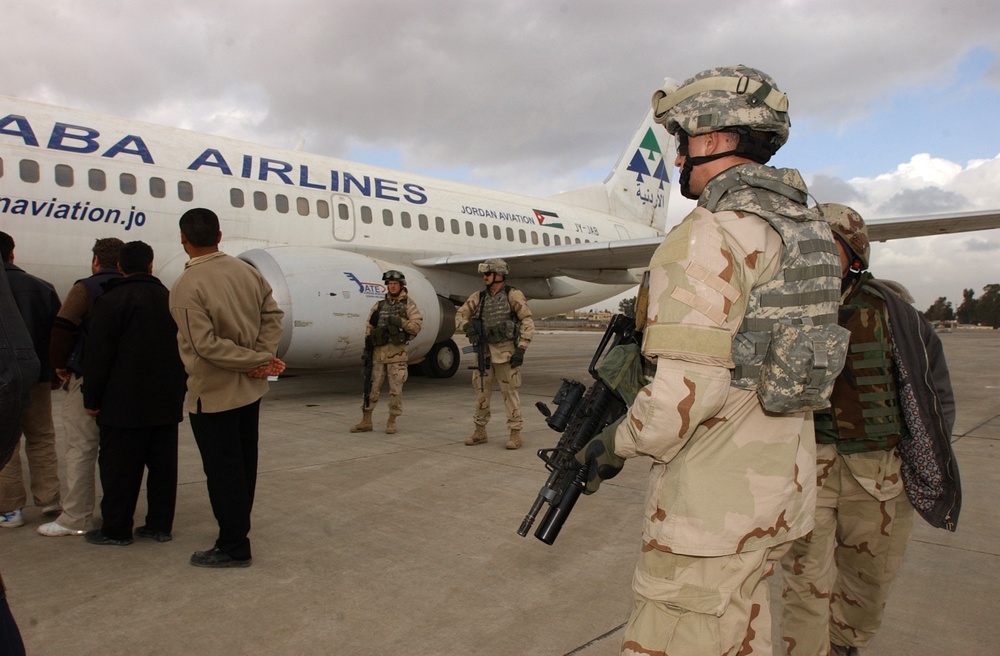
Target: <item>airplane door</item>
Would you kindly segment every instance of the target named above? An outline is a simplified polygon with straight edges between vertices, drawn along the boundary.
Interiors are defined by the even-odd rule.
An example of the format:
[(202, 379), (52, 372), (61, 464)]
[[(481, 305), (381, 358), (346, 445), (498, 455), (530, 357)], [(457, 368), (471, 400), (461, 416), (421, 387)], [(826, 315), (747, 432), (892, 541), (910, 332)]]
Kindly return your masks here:
[(353, 241), (355, 234), (355, 218), (352, 201), (350, 197), (343, 195), (336, 195), (332, 197), (331, 204), (333, 208), (333, 235), (335, 240), (340, 241)]

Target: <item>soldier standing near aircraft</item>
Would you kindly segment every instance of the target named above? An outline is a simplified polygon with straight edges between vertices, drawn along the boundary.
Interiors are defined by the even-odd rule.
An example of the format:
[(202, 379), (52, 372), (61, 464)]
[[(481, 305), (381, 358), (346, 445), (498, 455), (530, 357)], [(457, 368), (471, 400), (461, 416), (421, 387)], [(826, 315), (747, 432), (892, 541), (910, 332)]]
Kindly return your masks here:
[[(949, 444), (956, 411), (949, 376), (937, 336), (905, 298), (910, 295), (896, 283), (875, 280), (866, 270), (871, 256), (867, 228), (858, 213), (843, 205), (825, 204), (819, 208), (831, 225), (840, 249), (843, 289), (839, 321), (851, 334), (851, 353), (832, 393), (831, 408), (815, 412), (818, 498), (813, 532), (796, 540), (782, 562), (784, 581), (783, 636), (789, 656), (825, 654), (849, 656), (868, 646), (879, 627), (890, 586), (901, 563), (912, 530), (913, 506), (904, 491), (913, 494), (904, 458), (908, 445), (920, 444), (922, 433), (929, 431), (944, 449), (942, 461), (928, 455), (919, 457), (919, 470), (929, 470), (936, 461), (943, 475), (937, 477), (942, 487), (926, 497), (940, 504), (942, 512), (926, 518), (933, 525), (955, 531), (960, 500), (957, 466)], [(912, 408), (932, 413), (931, 420), (913, 423), (907, 411), (907, 398)]]
[[(780, 414), (766, 411), (756, 390), (772, 332), (783, 321), (801, 327), (809, 322), (834, 334), (840, 281), (836, 250), (829, 227), (815, 209), (807, 208), (807, 189), (798, 171), (763, 166), (789, 136), (787, 97), (767, 74), (741, 65), (705, 70), (677, 87), (673, 82), (652, 96), (656, 118), (676, 139), (681, 192), (699, 205), (668, 234), (650, 261), (647, 319), (641, 351), (657, 365), (652, 382), (643, 387), (613, 438), (598, 437), (586, 446), (588, 461), (644, 455), (652, 458), (641, 550), (633, 579), (634, 607), (623, 636), (622, 654), (666, 653), (675, 656), (714, 654), (771, 654), (771, 623), (766, 580), (789, 542), (808, 533), (813, 524), (815, 455), (810, 412), (798, 409)], [(847, 337), (841, 332), (838, 350), (843, 355)]]
[(472, 382), (478, 398), (474, 415), (475, 431), (464, 443), (470, 445), (486, 443), (488, 438), (485, 428), (490, 418), (490, 403), (494, 381), (498, 381), (505, 404), (509, 434), (506, 449), (518, 449), (522, 443), (521, 431), (523, 427), (519, 395), (521, 377), (519, 369), (523, 362), (525, 352), (534, 334), (535, 326), (523, 292), (506, 284), (509, 268), (504, 260), (497, 258), (487, 260), (479, 265), (478, 270), (483, 276), (486, 288), (470, 296), (456, 314), (456, 330), (464, 331), (472, 345), (488, 346), (481, 351), (488, 354), (489, 363), (479, 361)]
[(372, 361), (367, 365), (372, 367), (369, 387), (366, 391), (362, 420), (350, 429), (351, 433), (366, 432), (373, 430), (372, 417), (374, 407), (378, 402), (383, 381), (388, 379), (389, 395), (389, 416), (385, 430), (388, 435), (396, 432), (396, 418), (402, 414), (401, 393), (408, 374), (408, 362), (407, 343), (419, 333), (423, 320), (421, 313), (414, 302), (408, 296), (404, 274), (396, 270), (388, 270), (382, 275), (387, 291), (385, 298), (374, 305), (366, 322), (365, 354)]

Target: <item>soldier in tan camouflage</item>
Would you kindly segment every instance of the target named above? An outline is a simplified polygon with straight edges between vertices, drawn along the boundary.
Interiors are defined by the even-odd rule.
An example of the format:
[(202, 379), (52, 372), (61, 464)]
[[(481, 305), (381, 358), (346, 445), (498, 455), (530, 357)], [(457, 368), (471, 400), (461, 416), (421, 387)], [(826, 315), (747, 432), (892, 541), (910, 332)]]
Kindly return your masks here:
[(490, 362), (482, 376), (474, 370), (472, 383), (476, 393), (476, 408), (473, 416), (475, 427), (473, 434), (465, 440), (466, 445), (484, 444), (488, 441), (486, 426), (490, 418), (490, 404), (494, 383), (498, 383), (504, 400), (509, 434), (506, 449), (518, 449), (522, 444), (521, 432), (523, 425), (519, 395), (521, 380), (520, 367), (535, 330), (533, 319), (524, 294), (519, 290), (506, 284), (509, 268), (505, 261), (497, 258), (480, 263), (478, 270), (483, 276), (486, 288), (470, 296), (456, 314), (456, 330), (464, 332), (473, 345), (482, 340), (487, 343)]
[(401, 399), (403, 386), (408, 376), (408, 362), (407, 343), (418, 334), (422, 326), (422, 315), (414, 302), (408, 297), (404, 276), (400, 271), (390, 270), (382, 274), (387, 290), (385, 298), (374, 305), (366, 322), (366, 349), (371, 350), (373, 365), (367, 405), (363, 406), (363, 419), (349, 430), (353, 433), (373, 431), (372, 413), (379, 399), (383, 381), (388, 379), (389, 399), (389, 416), (385, 430), (388, 435), (397, 431), (396, 418), (403, 413)]
[(653, 381), (642, 388), (610, 443), (599, 437), (605, 450), (623, 457), (647, 456), (653, 459), (645, 507), (642, 545), (633, 580), (634, 603), (620, 649), (626, 655), (772, 654), (767, 578), (790, 541), (806, 534), (813, 526), (815, 456), (811, 412), (766, 413), (754, 389), (773, 326), (780, 321), (834, 325), (840, 289), (835, 247), (829, 229), (816, 210), (806, 207), (807, 188), (797, 171), (763, 166), (788, 136), (787, 99), (768, 75), (741, 65), (704, 70), (678, 87), (672, 82), (652, 97), (656, 118), (678, 141), (677, 158), (682, 194), (698, 201), (697, 208), (668, 234), (650, 261), (648, 295), (642, 353), (656, 365)]
[(818, 497), (814, 530), (796, 541), (782, 561), (785, 580), (782, 636), (789, 656), (849, 655), (868, 645), (878, 629), (890, 587), (905, 552), (913, 522), (913, 508), (904, 491), (901, 469), (903, 463), (896, 448), (904, 432), (886, 294), (893, 293), (876, 285), (867, 269), (871, 250), (864, 221), (852, 208), (830, 203), (819, 207), (837, 237), (844, 283), (839, 320), (851, 333), (851, 353), (831, 395), (831, 409), (815, 412)]

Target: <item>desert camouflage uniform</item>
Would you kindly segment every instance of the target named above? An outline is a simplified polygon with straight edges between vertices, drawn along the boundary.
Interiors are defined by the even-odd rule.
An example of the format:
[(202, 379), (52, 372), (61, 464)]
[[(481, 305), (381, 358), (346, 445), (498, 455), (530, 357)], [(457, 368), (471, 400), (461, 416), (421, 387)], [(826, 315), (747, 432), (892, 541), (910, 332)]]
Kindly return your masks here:
[[(509, 309), (503, 313), (507, 316), (513, 311), (518, 323), (517, 344), (511, 338), (498, 341), (488, 341), (491, 364), (481, 382), (478, 370), (473, 372), (472, 385), (476, 392), (476, 407), (474, 413), (474, 424), (484, 428), (491, 418), (490, 405), (494, 383), (498, 382), (504, 400), (508, 431), (521, 431), (523, 424), (519, 395), (521, 376), (519, 368), (512, 368), (509, 363), (517, 347), (526, 349), (534, 335), (535, 328), (531, 312), (524, 295), (520, 290), (507, 286), (492, 294), (486, 292), (488, 296), (485, 302), (495, 301), (499, 304), (505, 295)], [(470, 320), (479, 316), (481, 293), (477, 292), (469, 297), (456, 314), (456, 330), (461, 333)], [(492, 313), (484, 313), (483, 318), (489, 333)]]
[[(422, 326), (422, 315), (414, 302), (408, 298), (407, 291), (404, 287), (394, 300), (387, 293), (385, 299), (374, 305), (366, 322), (366, 337), (372, 336), (377, 327), (385, 327), (388, 316), (395, 314), (405, 318), (401, 325), (406, 334), (405, 342), (397, 343), (376, 344), (373, 351), (373, 363), (371, 385), (369, 392), (369, 404), (363, 409), (370, 412), (378, 402), (383, 381), (388, 379), (389, 397), (389, 413), (393, 418), (402, 414), (401, 394), (403, 386), (408, 377), (408, 356), (406, 343), (418, 334)], [(378, 311), (378, 319), (374, 318)], [(372, 325), (374, 319), (376, 326)]]
[[(782, 275), (784, 247), (778, 232), (760, 215), (770, 213), (803, 220), (812, 231), (821, 220), (819, 214), (805, 206), (805, 186), (797, 172), (744, 163), (713, 178), (702, 193), (698, 207), (667, 235), (650, 262), (649, 299), (643, 353), (657, 362), (654, 381), (642, 389), (616, 435), (616, 452), (625, 458), (648, 454), (653, 460), (646, 500), (642, 548), (633, 581), (634, 608), (623, 638), (622, 654), (771, 654), (771, 624), (766, 580), (790, 541), (811, 531), (815, 504), (815, 447), (811, 413), (764, 414), (753, 385), (733, 382), (735, 342), (757, 288)], [(825, 281), (826, 312), (835, 317), (840, 275)], [(835, 249), (828, 230), (824, 233), (830, 241), (824, 268), (835, 263)]]
[(893, 360), (888, 312), (880, 291), (866, 284), (872, 277), (867, 273), (846, 292), (839, 323), (851, 330), (851, 355), (835, 386), (829, 411), (816, 411), (818, 493), (815, 526), (811, 533), (795, 542), (782, 562), (785, 577), (783, 635), (788, 655), (827, 655), (830, 643), (865, 648), (879, 627), (891, 583), (902, 560), (912, 528), (913, 508), (904, 492), (900, 457), (895, 447), (903, 431)]

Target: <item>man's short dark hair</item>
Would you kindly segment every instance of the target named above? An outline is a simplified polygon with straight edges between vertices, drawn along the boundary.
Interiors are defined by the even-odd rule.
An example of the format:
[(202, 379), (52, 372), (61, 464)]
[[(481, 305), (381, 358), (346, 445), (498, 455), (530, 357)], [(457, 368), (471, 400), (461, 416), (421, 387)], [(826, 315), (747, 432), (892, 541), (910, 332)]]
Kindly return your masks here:
[(147, 244), (141, 241), (133, 241), (125, 244), (122, 248), (119, 254), (119, 265), (124, 275), (128, 275), (136, 273), (147, 273), (149, 270), (149, 265), (153, 262), (154, 254), (153, 249)]
[(189, 243), (196, 247), (209, 247), (217, 245), (220, 229), (218, 216), (211, 210), (204, 208), (194, 208), (184, 213), (180, 219), (179, 224), (181, 232)]
[(96, 240), (93, 250), (93, 254), (97, 259), (101, 269), (115, 268), (118, 264), (119, 253), (124, 244), (123, 241), (117, 238), (104, 238)]
[(11, 256), (15, 246), (15, 243), (12, 237), (8, 234), (4, 232), (0, 232), (0, 261), (7, 263), (11, 261)]

